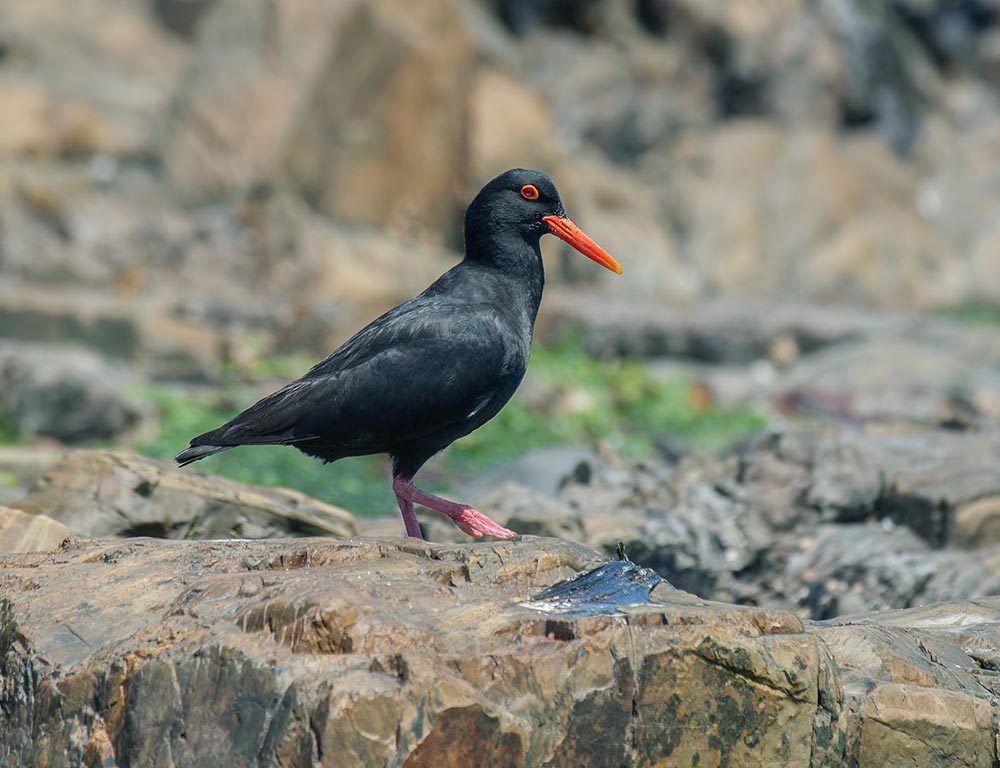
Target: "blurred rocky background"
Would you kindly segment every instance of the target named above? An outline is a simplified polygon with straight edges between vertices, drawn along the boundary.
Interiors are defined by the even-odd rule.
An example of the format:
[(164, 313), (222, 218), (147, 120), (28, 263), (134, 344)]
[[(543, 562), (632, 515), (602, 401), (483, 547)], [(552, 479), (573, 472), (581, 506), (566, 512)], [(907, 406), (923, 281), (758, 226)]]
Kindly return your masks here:
[[(288, 449), (248, 449), (213, 458), (196, 469), (261, 486), (253, 489), (166, 468), (134, 454), (160, 460), (304, 369), (382, 311), (422, 289), (460, 256), (463, 206), (485, 181), (509, 167), (538, 167), (555, 177), (571, 216), (626, 267), (617, 280), (545, 238), (548, 282), (531, 370), (516, 400), (497, 420), (432, 462), (422, 475), (430, 486), (486, 504), (522, 531), (566, 536), (610, 553), (621, 539), (634, 558), (702, 597), (790, 608), (809, 618), (1000, 592), (1000, 163), (1000, 3), (996, 0), (574, 0), (80, 0), (1, 1), (0, 20), (0, 502), (32, 516), (10, 515), (9, 540), (57, 543), (65, 535), (208, 537), (402, 532), (391, 497), (382, 460), (351, 460), (327, 468)], [(429, 520), (431, 538), (449, 535)]]

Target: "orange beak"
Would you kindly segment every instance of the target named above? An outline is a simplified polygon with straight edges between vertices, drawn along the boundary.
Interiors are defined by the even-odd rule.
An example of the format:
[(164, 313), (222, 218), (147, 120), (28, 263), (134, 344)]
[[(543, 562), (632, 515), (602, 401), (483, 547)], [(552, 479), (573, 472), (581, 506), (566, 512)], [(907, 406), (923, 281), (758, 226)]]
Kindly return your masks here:
[(622, 267), (602, 248), (588, 236), (568, 218), (553, 215), (543, 217), (543, 221), (548, 225), (553, 234), (568, 243), (579, 252), (604, 267), (618, 274), (623, 272)]

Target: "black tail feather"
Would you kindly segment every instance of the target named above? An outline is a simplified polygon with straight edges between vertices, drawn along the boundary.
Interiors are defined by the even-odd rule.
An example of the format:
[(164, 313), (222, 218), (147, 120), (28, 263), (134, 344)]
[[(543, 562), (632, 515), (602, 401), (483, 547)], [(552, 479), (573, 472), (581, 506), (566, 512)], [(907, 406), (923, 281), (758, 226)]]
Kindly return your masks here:
[(228, 449), (233, 446), (223, 446), (200, 445), (196, 446), (192, 446), (180, 452), (175, 458), (178, 463), (182, 467), (206, 457)]

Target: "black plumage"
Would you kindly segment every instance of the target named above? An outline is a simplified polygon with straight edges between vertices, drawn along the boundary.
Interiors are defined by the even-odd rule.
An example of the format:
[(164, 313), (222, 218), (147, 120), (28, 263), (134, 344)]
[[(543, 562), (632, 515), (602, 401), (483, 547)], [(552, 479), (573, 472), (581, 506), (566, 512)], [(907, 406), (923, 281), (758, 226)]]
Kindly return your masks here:
[(197, 437), (176, 457), (181, 466), (238, 445), (288, 444), (325, 461), (386, 452), (393, 460), (394, 486), (409, 535), (421, 535), (411, 508), (414, 501), (444, 512), (471, 535), (515, 535), (469, 507), (425, 494), (409, 482), (428, 458), (494, 417), (512, 396), (526, 371), (534, 322), (545, 282), (539, 240), (545, 232), (554, 232), (594, 260), (620, 273), (620, 267), (566, 218), (558, 191), (552, 181), (541, 172), (517, 169), (506, 172), (487, 184), (470, 204), (465, 217), (466, 257), (419, 295), (379, 317), (300, 378), (251, 406), (222, 426)]

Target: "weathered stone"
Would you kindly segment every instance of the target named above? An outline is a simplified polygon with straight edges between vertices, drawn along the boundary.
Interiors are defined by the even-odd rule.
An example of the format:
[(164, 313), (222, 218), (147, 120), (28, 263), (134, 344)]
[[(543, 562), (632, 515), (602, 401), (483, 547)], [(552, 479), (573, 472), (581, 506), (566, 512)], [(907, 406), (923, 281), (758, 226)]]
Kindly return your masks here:
[(193, 542), (148, 540), (66, 542), (57, 553), (5, 556), (0, 569), (0, 657), (4, 678), (0, 757), (24, 764), (198, 764), (208, 758), (219, 767), (269, 761), (290, 766), (382, 764), (416, 766), (738, 765), (743, 766), (982, 766), (996, 761), (992, 696), (1000, 685), (987, 660), (1000, 632), (1000, 598), (862, 616), (806, 626), (786, 612), (705, 602), (662, 583), (651, 592), (653, 603), (580, 618), (540, 613), (520, 605), (525, 597), (601, 562), (595, 552), (564, 542), (530, 538), (517, 542), (453, 546), (395, 539)]
[(70, 454), (47, 473), (28, 496), (16, 502), (17, 508), (37, 514), (47, 514), (69, 526), (79, 536), (155, 536), (171, 538), (218, 538), (222, 537), (267, 538), (288, 534), (349, 536), (355, 532), (354, 519), (348, 512), (288, 489), (246, 486), (219, 477), (208, 477), (129, 454), (100, 451), (78, 451)]
[(164, 138), (163, 155), (171, 180), (180, 191), (194, 198), (264, 185), (286, 173), (313, 205), (344, 220), (385, 225), (416, 219), (419, 223), (439, 227), (452, 223), (456, 209), (455, 180), (461, 176), (457, 149), (466, 125), (465, 86), (471, 49), (459, 20), (446, 0), (427, 5), (417, 14), (402, 14), (392, 1), (319, 3), (307, 1), (277, 5), (218, 2), (202, 20), (192, 77), (177, 101), (178, 111)]
[(56, 463), (63, 457), (65, 451), (57, 447), (42, 445), (32, 446), (22, 445), (0, 446), (0, 504), (9, 503), (24, 496), (28, 488), (43, 476)]
[(113, 367), (97, 356), (85, 350), (56, 345), (46, 347), (6, 342), (0, 345), (0, 417), (19, 433), (26, 436), (39, 435), (53, 437), (68, 443), (110, 439), (122, 436), (137, 427), (145, 414), (143, 407), (125, 394), (126, 372)]
[[(5, 69), (0, 124), (0, 152), (26, 153), (48, 159), (54, 157), (78, 158), (95, 152), (113, 155), (135, 155), (147, 150), (151, 129), (177, 85), (189, 56), (186, 47), (161, 30), (142, 4), (123, 7), (110, 0), (84, 0), (70, 14), (58, 0), (24, 3), (2, 2), (4, 55), (18, 64)], [(94, 25), (93, 18), (103, 18), (107, 23)]]
[(68, 527), (44, 515), (34, 515), (16, 509), (0, 506), (0, 552), (5, 553), (25, 552), (56, 549), (64, 540), (73, 535)]
[(993, 708), (988, 701), (968, 694), (930, 689), (909, 685), (889, 684), (878, 687), (864, 702), (861, 712), (861, 732), (858, 759), (860, 764), (891, 767), (916, 765), (949, 767), (964, 766), (972, 767), (990, 765), (994, 760)]
[[(738, 457), (721, 460), (692, 455), (671, 466), (585, 460), (565, 476), (557, 491), (507, 484), (475, 500), (495, 518), (520, 533), (561, 537), (583, 542), (611, 556), (621, 541), (632, 560), (655, 569), (676, 585), (707, 598), (793, 608), (812, 618), (1000, 594), (1000, 550), (992, 539), (997, 433), (918, 429), (910, 426), (835, 427), (831, 425), (796, 429), (764, 436), (741, 448)], [(432, 540), (461, 541), (451, 525), (426, 514), (425, 531)], [(362, 530), (371, 535), (388, 535), (398, 530), (398, 519), (364, 521)]]
[[(397, 540), (262, 542), (169, 542), (135, 539), (128, 542), (68, 543), (49, 564), (38, 559), (5, 560), (0, 579), (8, 599), (2, 635), (25, 638), (2, 646), (4, 668), (30, 674), (10, 689), (0, 726), (6, 756), (24, 761), (44, 753), (52, 766), (67, 765), (109, 742), (117, 762), (187, 765), (209, 758), (218, 766), (283, 760), (287, 765), (363, 766), (374, 762), (408, 766), (578, 765), (599, 743), (610, 765), (688, 764), (696, 752), (704, 764), (723, 764), (739, 755), (740, 765), (808, 765), (818, 708), (841, 712), (836, 698), (820, 703), (821, 679), (836, 674), (821, 643), (788, 614), (704, 603), (669, 588), (654, 591), (657, 603), (584, 619), (554, 618), (517, 605), (523, 597), (600, 561), (591, 550), (558, 541), (529, 539), (514, 544), (449, 546)], [(45, 739), (31, 738), (23, 728), (24, 707), (43, 703)], [(76, 599), (66, 602), (61, 581), (71, 581)]]

